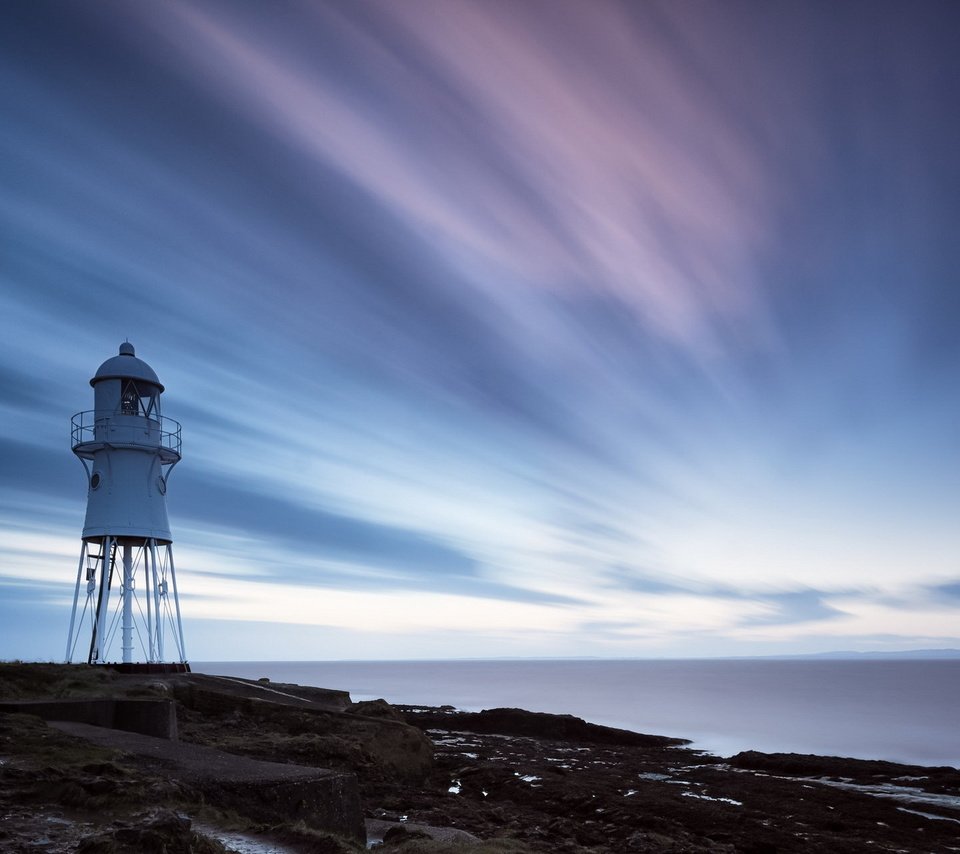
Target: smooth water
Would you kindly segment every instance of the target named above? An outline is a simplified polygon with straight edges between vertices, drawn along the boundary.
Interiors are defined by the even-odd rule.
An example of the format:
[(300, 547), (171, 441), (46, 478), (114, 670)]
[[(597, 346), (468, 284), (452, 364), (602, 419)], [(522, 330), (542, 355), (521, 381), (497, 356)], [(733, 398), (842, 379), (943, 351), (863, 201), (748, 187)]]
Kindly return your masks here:
[(355, 701), (381, 697), (393, 703), (454, 706), (469, 711), (498, 707), (518, 707), (536, 711), (572, 714), (593, 722), (642, 732), (690, 738), (696, 747), (724, 757), (743, 750), (809, 753), (960, 767), (960, 660), (495, 660), (366, 662), (195, 662), (194, 671), (348, 690)]

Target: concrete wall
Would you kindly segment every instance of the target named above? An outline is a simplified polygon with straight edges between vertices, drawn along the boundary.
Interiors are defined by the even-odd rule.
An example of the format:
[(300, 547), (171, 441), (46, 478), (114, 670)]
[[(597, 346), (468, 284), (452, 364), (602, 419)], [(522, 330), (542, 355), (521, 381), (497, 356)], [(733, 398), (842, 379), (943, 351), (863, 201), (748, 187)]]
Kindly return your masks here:
[(316, 777), (304, 779), (239, 781), (207, 779), (201, 784), (205, 799), (223, 808), (233, 810), (246, 817), (269, 824), (301, 821), (310, 827), (338, 834), (362, 842), (367, 841), (363, 813), (356, 777), (352, 774), (318, 770)]
[(0, 712), (31, 714), (46, 720), (70, 721), (138, 733), (171, 740), (177, 740), (177, 724), (175, 706), (172, 700), (94, 698), (30, 701), (10, 701), (0, 702)]

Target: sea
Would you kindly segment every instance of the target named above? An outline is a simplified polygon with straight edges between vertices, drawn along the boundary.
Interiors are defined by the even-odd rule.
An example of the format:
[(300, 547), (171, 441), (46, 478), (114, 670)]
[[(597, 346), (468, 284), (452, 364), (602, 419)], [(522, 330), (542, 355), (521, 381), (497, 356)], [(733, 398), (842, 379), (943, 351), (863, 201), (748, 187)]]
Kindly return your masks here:
[(468, 711), (505, 707), (578, 716), (590, 722), (634, 731), (690, 739), (693, 747), (723, 757), (742, 751), (791, 752), (885, 760), (918, 765), (960, 767), (960, 659), (932, 660), (709, 659), (705, 660), (507, 660), (276, 662), (193, 662), (195, 672), (347, 690), (354, 701), (382, 698), (394, 704), (449, 706)]

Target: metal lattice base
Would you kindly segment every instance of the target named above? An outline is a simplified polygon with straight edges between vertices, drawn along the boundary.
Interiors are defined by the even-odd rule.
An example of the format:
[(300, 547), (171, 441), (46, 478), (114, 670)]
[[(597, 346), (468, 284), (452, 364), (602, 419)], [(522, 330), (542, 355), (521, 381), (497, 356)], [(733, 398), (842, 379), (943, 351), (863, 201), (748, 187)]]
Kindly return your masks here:
[[(87, 664), (121, 663), (130, 666), (164, 666), (171, 658), (179, 668), (187, 665), (171, 543), (151, 539), (106, 536), (84, 541), (82, 545), (65, 658), (69, 664), (74, 658), (82, 634), (89, 638)], [(142, 567), (143, 598), (136, 595), (136, 578)], [(169, 656), (164, 647), (168, 634), (177, 652)], [(81, 589), (85, 582), (87, 592), (81, 609)], [(120, 656), (113, 655), (119, 639)]]

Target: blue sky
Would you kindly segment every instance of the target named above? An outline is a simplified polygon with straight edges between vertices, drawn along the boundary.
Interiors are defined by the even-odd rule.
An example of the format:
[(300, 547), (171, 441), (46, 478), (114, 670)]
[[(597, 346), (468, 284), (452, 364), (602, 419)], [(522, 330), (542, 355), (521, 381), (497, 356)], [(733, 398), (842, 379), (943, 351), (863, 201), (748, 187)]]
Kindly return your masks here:
[(69, 447), (69, 416), (93, 405), (88, 379), (127, 337), (165, 383), (164, 413), (183, 422), (184, 454), (168, 492), (189, 658), (195, 660), (385, 658), (527, 655), (673, 656), (960, 647), (960, 280), (960, 168), (958, 7), (950, 3), (761, 3), (463, 2), (171, 3), (13, 3), (0, 30), (0, 383), (0, 657), (53, 658), (62, 655), (84, 513), (85, 478)]

